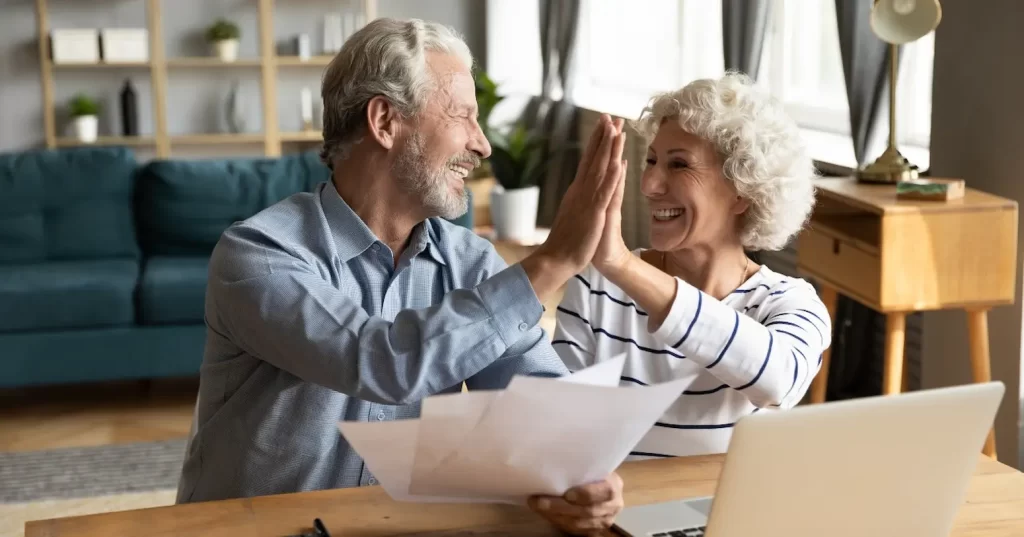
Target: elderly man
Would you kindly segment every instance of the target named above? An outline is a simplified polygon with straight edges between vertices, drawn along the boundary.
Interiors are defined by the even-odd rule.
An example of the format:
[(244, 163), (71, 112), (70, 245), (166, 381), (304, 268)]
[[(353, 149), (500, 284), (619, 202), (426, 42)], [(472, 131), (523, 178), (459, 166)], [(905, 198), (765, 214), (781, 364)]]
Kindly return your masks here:
[[(538, 326), (543, 301), (592, 260), (604, 225), (606, 209), (623, 177), (621, 124), (602, 118), (545, 244), (518, 265), (507, 266), (487, 241), (442, 219), (460, 216), (468, 209), (463, 180), (491, 151), (478, 123), (470, 52), (464, 42), (443, 25), (378, 18), (350, 38), (323, 77), (324, 127), (323, 161), (333, 170), (332, 180), (310, 193), (297, 194), (226, 230), (211, 257), (206, 307), (207, 341), (202, 369), (196, 431), (184, 464), (178, 502), (186, 502), (375, 484), (375, 479), (335, 427), (339, 420), (388, 420), (417, 417), (423, 397), (462, 389), (501, 389), (517, 374), (558, 376), (568, 373)], [(535, 498), (530, 504), (558, 527), (574, 533), (606, 528), (621, 507), (621, 480), (614, 474), (602, 482), (577, 487), (560, 498)]]

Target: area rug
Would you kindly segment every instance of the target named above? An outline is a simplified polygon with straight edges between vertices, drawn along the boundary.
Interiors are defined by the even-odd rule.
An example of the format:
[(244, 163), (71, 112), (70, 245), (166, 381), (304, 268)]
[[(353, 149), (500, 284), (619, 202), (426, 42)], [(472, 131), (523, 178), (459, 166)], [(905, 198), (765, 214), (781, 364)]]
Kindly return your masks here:
[(0, 453), (0, 504), (22, 503), (39, 501), (84, 498), (176, 489), (185, 452), (185, 438), (166, 441), (24, 452)]

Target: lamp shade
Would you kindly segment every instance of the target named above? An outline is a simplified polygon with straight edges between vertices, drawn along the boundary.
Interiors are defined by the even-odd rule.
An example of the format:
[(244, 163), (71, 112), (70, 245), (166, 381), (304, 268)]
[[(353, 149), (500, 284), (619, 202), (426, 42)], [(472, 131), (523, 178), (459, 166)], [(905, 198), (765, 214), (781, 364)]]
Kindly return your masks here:
[(898, 45), (912, 42), (926, 35), (937, 27), (941, 19), (941, 7), (938, 0), (875, 0), (870, 16), (870, 24), (874, 33), (882, 40), (888, 43)]

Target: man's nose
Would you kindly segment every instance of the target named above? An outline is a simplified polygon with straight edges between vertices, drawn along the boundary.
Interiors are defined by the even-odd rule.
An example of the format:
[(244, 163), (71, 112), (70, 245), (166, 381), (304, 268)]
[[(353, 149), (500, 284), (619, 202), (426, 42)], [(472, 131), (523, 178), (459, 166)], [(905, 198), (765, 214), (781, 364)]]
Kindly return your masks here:
[(474, 131), (471, 135), (467, 145), (467, 149), (478, 155), (482, 159), (488, 158), (491, 154), (492, 150), (491, 146), (479, 124), (474, 123)]

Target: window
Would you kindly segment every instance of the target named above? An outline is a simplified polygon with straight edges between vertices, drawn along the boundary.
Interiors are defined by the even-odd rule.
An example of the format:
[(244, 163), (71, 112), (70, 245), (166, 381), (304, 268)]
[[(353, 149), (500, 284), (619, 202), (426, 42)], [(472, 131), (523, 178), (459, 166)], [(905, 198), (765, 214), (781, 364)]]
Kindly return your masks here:
[[(582, 0), (573, 100), (584, 107), (635, 119), (653, 93), (675, 89), (696, 78), (718, 76), (723, 70), (721, 0), (644, 0), (641, 10), (632, 0)], [(757, 83), (781, 99), (804, 132), (815, 158), (852, 167), (856, 165), (850, 138), (849, 111), (833, 0), (775, 0)], [(540, 93), (539, 16), (535, 7), (527, 9), (517, 0), (490, 0), (488, 6), (488, 69), (508, 92)], [(934, 33), (903, 48), (897, 84), (897, 140), (905, 156), (923, 168), (927, 166), (930, 131), (932, 73)], [(879, 125), (877, 141), (867, 152), (871, 160), (885, 148), (888, 126)]]

